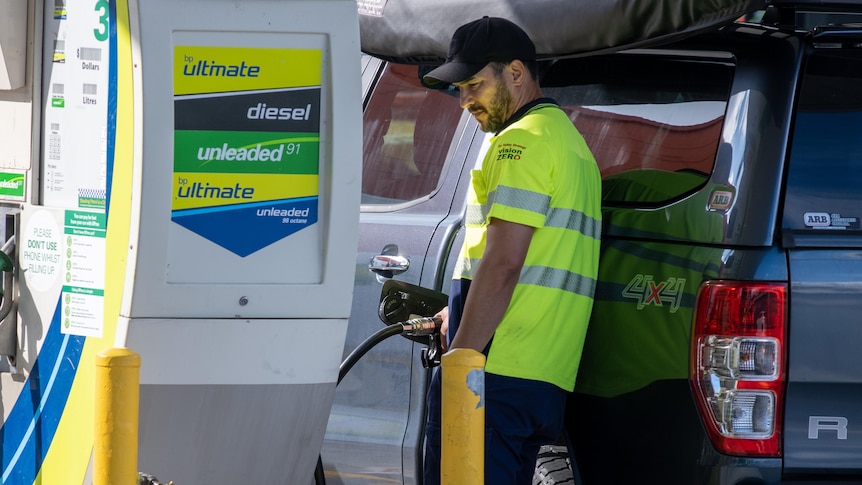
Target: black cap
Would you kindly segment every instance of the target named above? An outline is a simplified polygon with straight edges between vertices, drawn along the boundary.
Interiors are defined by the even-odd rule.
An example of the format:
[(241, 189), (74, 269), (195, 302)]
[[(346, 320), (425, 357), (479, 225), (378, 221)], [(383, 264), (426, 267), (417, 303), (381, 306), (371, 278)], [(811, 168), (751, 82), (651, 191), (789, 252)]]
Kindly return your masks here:
[(533, 42), (523, 30), (511, 21), (505, 19), (486, 16), (482, 18), (463, 25), (456, 30), (451, 40), (448, 54), (445, 63), (426, 74), (423, 78), (426, 83), (431, 84), (442, 82), (450, 83), (463, 81), (471, 77), (491, 62), (509, 62), (513, 60), (534, 61), (536, 57), (536, 51)]

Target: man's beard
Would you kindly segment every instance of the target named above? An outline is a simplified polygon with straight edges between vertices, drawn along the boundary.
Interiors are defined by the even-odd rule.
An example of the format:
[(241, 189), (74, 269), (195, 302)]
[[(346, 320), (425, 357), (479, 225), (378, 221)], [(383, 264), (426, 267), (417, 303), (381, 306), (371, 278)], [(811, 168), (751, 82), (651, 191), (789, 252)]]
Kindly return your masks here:
[[(489, 133), (496, 133), (501, 130), (513, 111), (514, 98), (500, 79), (497, 83), (495, 94), (488, 107), (480, 105), (478, 111), (483, 111), (488, 115), (484, 125), (480, 124), (482, 131)], [(470, 110), (475, 113), (476, 110)]]

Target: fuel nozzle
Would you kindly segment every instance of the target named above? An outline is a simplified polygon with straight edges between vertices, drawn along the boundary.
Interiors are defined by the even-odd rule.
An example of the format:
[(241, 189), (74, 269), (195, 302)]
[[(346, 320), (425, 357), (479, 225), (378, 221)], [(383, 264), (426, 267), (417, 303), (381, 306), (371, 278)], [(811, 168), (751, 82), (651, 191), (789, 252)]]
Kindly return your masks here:
[(442, 319), (438, 317), (418, 317), (412, 314), (411, 319), (401, 323), (402, 329), (402, 335), (415, 337), (420, 336), (428, 336), (427, 346), (421, 350), (421, 359), (423, 367), (428, 368), (437, 367), (440, 363), (441, 352), (440, 337), (441, 339), (440, 329), (442, 325)]
[(423, 336), (432, 335), (439, 332), (442, 324), (442, 319), (438, 317), (416, 317), (401, 323), (403, 329), (402, 331), (402, 335), (409, 336)]

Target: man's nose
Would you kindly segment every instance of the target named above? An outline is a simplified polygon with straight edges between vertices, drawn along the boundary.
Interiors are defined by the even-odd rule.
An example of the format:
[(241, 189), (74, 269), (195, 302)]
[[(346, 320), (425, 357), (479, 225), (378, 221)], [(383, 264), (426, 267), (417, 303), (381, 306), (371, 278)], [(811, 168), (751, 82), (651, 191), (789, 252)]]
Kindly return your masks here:
[(465, 92), (467, 90), (462, 89), (459, 92), (460, 107), (464, 109), (468, 109), (473, 103), (473, 97), (469, 93)]

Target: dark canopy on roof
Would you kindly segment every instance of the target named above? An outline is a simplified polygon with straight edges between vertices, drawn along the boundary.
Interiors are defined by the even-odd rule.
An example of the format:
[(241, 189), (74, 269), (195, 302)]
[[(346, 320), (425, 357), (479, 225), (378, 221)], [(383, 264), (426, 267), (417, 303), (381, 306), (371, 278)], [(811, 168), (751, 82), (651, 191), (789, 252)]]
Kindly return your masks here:
[(362, 52), (390, 61), (414, 64), (440, 64), (445, 59), (449, 41), (456, 27), (486, 15), (506, 18), (520, 25), (535, 42), (539, 58), (582, 55), (587, 53), (608, 52), (666, 42), (701, 31), (719, 27), (764, 6), (763, 0), (358, 0)]

